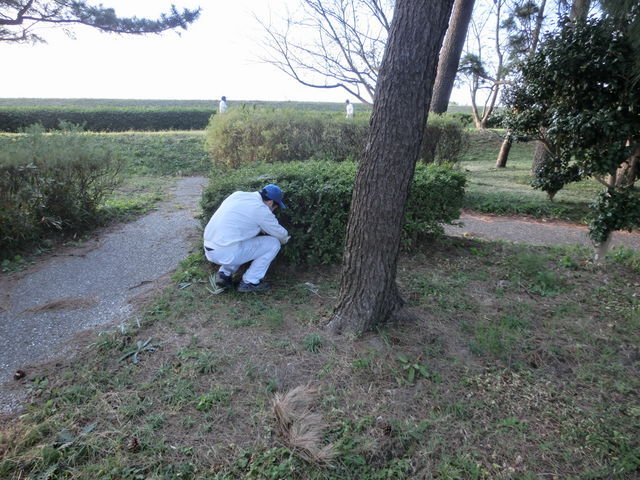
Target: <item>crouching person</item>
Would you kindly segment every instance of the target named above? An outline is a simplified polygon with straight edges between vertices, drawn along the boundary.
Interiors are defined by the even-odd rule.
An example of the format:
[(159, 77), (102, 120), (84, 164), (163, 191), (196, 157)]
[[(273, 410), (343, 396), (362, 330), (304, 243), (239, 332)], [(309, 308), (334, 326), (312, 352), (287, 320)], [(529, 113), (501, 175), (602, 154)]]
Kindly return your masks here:
[(270, 287), (263, 279), (271, 263), (281, 248), (290, 238), (286, 229), (281, 226), (273, 213), (277, 207), (285, 209), (282, 190), (277, 186), (269, 183), (260, 192), (235, 192), (225, 199), (210, 219), (204, 231), (204, 246), (206, 258), (211, 262), (221, 266), (214, 280), (219, 287), (232, 287), (232, 276), (243, 263), (251, 262), (238, 287), (238, 292), (253, 292), (266, 290)]

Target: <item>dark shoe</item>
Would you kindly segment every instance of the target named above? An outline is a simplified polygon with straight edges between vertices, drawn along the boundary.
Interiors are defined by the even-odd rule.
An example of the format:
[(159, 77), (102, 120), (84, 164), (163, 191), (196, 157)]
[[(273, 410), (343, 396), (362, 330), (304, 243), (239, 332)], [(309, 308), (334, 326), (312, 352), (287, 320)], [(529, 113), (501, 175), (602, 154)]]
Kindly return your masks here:
[(248, 283), (240, 282), (237, 289), (239, 293), (240, 292), (246, 293), (247, 292), (255, 292), (264, 291), (269, 288), (269, 284), (266, 282), (261, 282), (257, 284)]
[(218, 271), (215, 278), (215, 284), (218, 286), (222, 288), (231, 288), (232, 286), (232, 277), (229, 275), (227, 275), (220, 271)]

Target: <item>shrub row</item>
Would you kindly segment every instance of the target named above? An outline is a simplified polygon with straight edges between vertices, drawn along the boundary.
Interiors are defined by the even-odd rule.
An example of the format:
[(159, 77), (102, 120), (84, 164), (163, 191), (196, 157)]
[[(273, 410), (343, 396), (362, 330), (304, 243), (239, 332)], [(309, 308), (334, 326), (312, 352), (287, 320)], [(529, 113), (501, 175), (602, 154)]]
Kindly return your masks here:
[(125, 131), (202, 130), (207, 126), (209, 119), (214, 113), (214, 106), (210, 108), (175, 107), (103, 107), (91, 108), (69, 107), (0, 107), (0, 131), (16, 133), (34, 124), (39, 124), (48, 130), (58, 128), (61, 122), (67, 122), (82, 125), (85, 130), (92, 131), (112, 132)]
[(79, 131), (71, 129), (44, 135), (42, 127), (31, 127), (25, 135), (17, 136), (3, 143), (3, 148), (0, 152), (0, 259), (6, 258), (14, 252), (27, 248), (52, 231), (67, 233), (83, 231), (99, 222), (98, 208), (105, 196), (117, 186), (122, 163), (110, 150), (99, 147)]
[[(215, 164), (233, 168), (260, 161), (275, 163), (308, 160), (308, 159), (341, 161), (346, 160), (358, 160), (367, 139), (369, 115), (359, 115), (352, 119), (346, 119), (341, 115), (332, 115), (324, 113), (287, 110), (260, 110), (241, 109), (212, 117), (206, 131), (206, 146)], [(421, 158), (424, 163), (434, 163), (456, 162), (468, 145), (468, 138), (460, 119), (434, 115), (427, 126)]]
[(311, 158), (321, 160), (340, 160), (349, 159), (356, 160), (363, 147), (368, 127), (368, 119), (363, 116), (348, 120), (341, 116), (317, 112), (306, 112), (290, 110), (263, 110), (237, 109), (211, 118), (206, 134), (206, 146), (216, 164), (232, 167), (238, 167), (244, 164), (260, 161), (275, 162), (285, 162), (307, 160)]
[[(308, 161), (274, 164), (258, 164), (212, 176), (210, 183), (203, 193), (203, 226), (228, 195), (237, 190), (257, 191), (266, 184), (275, 183), (283, 189), (288, 208), (277, 212), (281, 224), (288, 230), (292, 237), (279, 256), (291, 264), (325, 264), (338, 262), (341, 258), (356, 168), (355, 162)], [(411, 249), (425, 235), (442, 232), (442, 224), (452, 222), (459, 217), (466, 180), (464, 174), (448, 165), (417, 165), (405, 215), (403, 242), (404, 248)]]

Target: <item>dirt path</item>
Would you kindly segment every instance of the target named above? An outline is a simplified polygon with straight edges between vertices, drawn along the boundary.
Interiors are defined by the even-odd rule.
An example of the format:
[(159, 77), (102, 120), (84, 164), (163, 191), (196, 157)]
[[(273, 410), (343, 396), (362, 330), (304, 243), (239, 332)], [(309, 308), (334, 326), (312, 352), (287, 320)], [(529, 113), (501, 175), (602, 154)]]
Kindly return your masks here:
[(198, 214), (202, 188), (208, 180), (202, 177), (181, 178), (172, 189), (170, 200), (161, 204), (157, 210), (133, 222), (120, 225), (81, 247), (61, 251), (26, 271), (0, 279), (1, 294), (0, 301), (0, 384), (0, 414), (10, 412), (18, 408), (23, 396), (23, 389), (14, 389), (13, 375), (18, 370), (29, 372), (31, 364), (50, 360), (73, 352), (70, 340), (81, 331), (115, 324), (128, 317), (134, 310), (131, 300), (151, 291), (185, 258), (192, 243), (189, 239), (198, 233), (198, 221), (193, 217)]
[[(512, 217), (504, 217), (469, 213), (465, 213), (459, 218), (464, 227), (448, 226), (444, 227), (446, 234), (452, 236), (461, 236), (494, 240), (505, 240), (513, 242), (547, 246), (556, 245), (570, 245), (579, 244), (594, 247), (588, 235), (588, 228), (582, 225), (560, 222), (549, 222)], [(640, 252), (640, 232), (614, 232), (610, 247), (624, 245)]]

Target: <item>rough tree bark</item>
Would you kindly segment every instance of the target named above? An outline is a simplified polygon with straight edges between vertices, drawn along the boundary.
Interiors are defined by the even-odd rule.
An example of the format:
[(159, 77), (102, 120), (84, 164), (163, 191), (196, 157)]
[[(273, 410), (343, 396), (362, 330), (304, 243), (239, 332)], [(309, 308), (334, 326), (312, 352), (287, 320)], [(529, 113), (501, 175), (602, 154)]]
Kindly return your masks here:
[(444, 36), (453, 0), (398, 0), (382, 64), (376, 91), (368, 141), (356, 175), (345, 244), (338, 303), (328, 327), (333, 333), (350, 332), (359, 334), (400, 314), (404, 303), (395, 282), (404, 209), (420, 148), (436, 71), (438, 53)]
[(535, 149), (533, 154), (532, 163), (531, 173), (535, 174), (538, 169), (547, 161), (550, 156), (549, 152), (546, 147), (544, 143), (540, 141), (536, 141)]
[(504, 139), (502, 144), (497, 158), (495, 168), (505, 168), (507, 163), (508, 158), (512, 144), (512, 139), (511, 135), (508, 131)]
[(587, 18), (590, 7), (591, 0), (573, 0), (569, 15), (570, 20), (574, 22), (577, 21), (583, 21)]
[(453, 87), (470, 20), (472, 15), (475, 0), (455, 0), (448, 28), (440, 51), (436, 79), (433, 88), (433, 93), (430, 106), (430, 111), (439, 114), (446, 112)]

